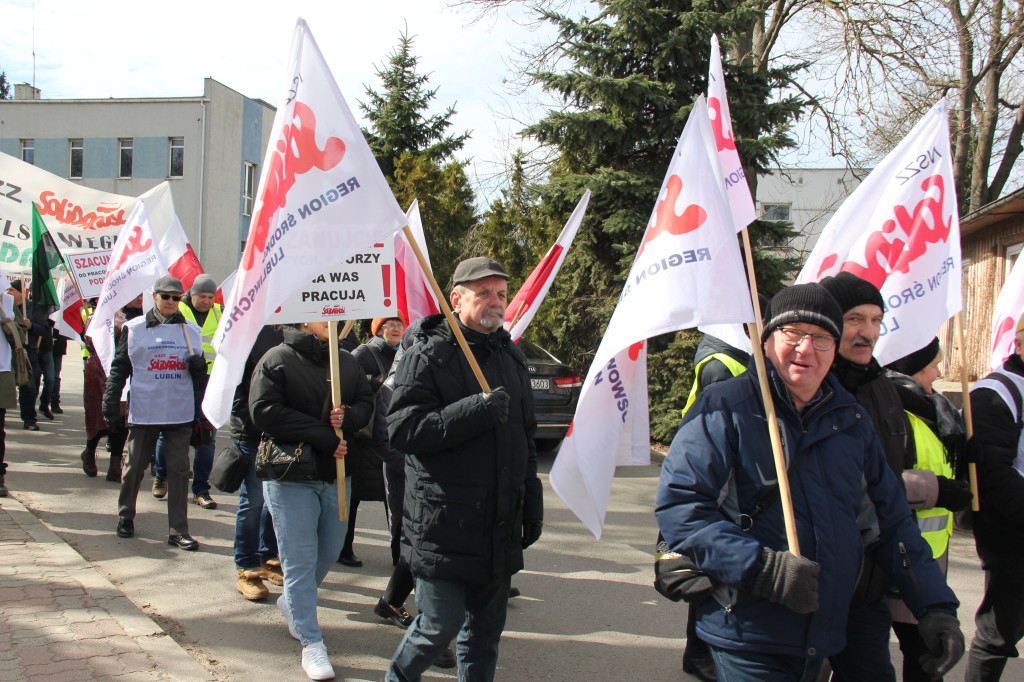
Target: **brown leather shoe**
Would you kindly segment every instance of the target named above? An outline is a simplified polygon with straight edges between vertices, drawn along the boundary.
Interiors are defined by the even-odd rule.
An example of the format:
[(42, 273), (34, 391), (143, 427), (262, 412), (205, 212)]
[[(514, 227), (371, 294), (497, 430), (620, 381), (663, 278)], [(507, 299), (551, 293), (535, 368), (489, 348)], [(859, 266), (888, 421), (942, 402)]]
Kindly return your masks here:
[(237, 569), (238, 579), (236, 583), (236, 589), (246, 600), (253, 601), (260, 601), (266, 598), (270, 594), (268, 589), (263, 583), (260, 573), (258, 569)]
[(283, 586), (283, 571), (279, 560), (275, 559), (270, 559), (257, 569), (252, 569), (259, 574), (261, 578), (277, 586)]
[(82, 461), (83, 470), (88, 477), (96, 477), (98, 473), (95, 456), (95, 450), (87, 448), (82, 451), (80, 457)]
[(165, 479), (154, 478), (152, 486), (152, 493), (155, 498), (161, 499), (165, 497), (167, 493), (167, 484)]
[(217, 504), (208, 493), (202, 493), (202, 494), (195, 496), (192, 501), (195, 504), (206, 510), (213, 510), (217, 509)]

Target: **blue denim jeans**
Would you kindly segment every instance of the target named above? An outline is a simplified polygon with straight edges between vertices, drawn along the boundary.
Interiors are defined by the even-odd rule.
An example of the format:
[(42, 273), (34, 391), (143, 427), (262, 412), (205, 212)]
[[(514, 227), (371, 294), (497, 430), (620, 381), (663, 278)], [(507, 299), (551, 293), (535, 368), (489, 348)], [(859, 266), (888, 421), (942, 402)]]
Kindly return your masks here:
[(486, 585), (470, 584), (433, 578), (418, 577), (416, 581), (416, 603), (420, 613), (409, 626), (391, 661), (386, 678), (387, 682), (409, 682), (420, 679), (422, 674), (457, 634), (458, 679), (462, 682), (489, 682), (494, 679), (501, 635), (505, 624), (511, 577)]
[[(216, 430), (214, 429), (210, 437), (214, 439), (214, 445), (195, 447), (192, 468), (192, 480), (191, 489), (194, 497), (209, 492), (211, 488), (209, 477), (212, 467), (215, 450), (215, 444)], [(154, 474), (158, 479), (166, 480), (166, 471), (162, 449), (163, 445), (163, 436), (161, 436), (157, 443), (155, 454)]]
[[(318, 588), (339, 555), (348, 522), (340, 522), (336, 483), (319, 481), (264, 481), (264, 497), (269, 508), (277, 535), (279, 554), (284, 574), (284, 602), (292, 617), (295, 629), (303, 646), (322, 641), (323, 637), (316, 614)], [(346, 481), (346, 490), (351, 492), (351, 476)]]
[(719, 649), (713, 645), (709, 647), (716, 666), (719, 682), (764, 682), (770, 680), (774, 682), (816, 682), (824, 662), (823, 659), (812, 659), (799, 656)]
[(234, 559), (237, 569), (249, 569), (261, 567), (267, 559), (278, 557), (278, 548), (271, 514), (264, 501), (263, 483), (256, 477), (255, 466), (257, 445), (239, 444), (239, 448), (251, 461), (245, 477), (239, 489), (239, 496), (236, 513), (234, 549)]

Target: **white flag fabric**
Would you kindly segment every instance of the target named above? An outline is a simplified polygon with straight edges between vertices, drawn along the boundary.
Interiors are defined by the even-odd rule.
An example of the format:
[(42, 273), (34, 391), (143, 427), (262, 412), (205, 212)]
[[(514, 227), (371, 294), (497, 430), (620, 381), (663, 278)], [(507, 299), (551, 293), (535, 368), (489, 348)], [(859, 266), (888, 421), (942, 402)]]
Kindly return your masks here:
[[(81, 300), (75, 288), (69, 279), (62, 277), (57, 283), (57, 296), (61, 306), (48, 316), (55, 324), (54, 329), (61, 335), (69, 339), (80, 341), (79, 330), (81, 326)], [(73, 327), (68, 320), (69, 316), (79, 324), (78, 328)]]
[(736, 147), (724, 78), (718, 35), (713, 35), (711, 41), (708, 89), (707, 93), (708, 109), (727, 194), (728, 201), (736, 231), (739, 232), (756, 218), (755, 206)]
[(948, 117), (945, 100), (938, 102), (840, 207), (826, 226), (797, 279), (798, 283), (817, 281), (844, 270), (867, 280), (880, 289), (886, 305), (881, 336), (873, 354), (883, 366), (921, 348), (932, 340), (943, 323), (962, 309), (960, 228), (949, 141)]
[(1024, 257), (1018, 256), (1010, 273), (999, 292), (993, 311), (993, 333), (991, 346), (990, 367), (993, 370), (1000, 368), (1007, 357), (1015, 352), (1014, 345), (1017, 323), (1024, 311)]
[(592, 193), (587, 188), (553, 245), (531, 273), (507, 307), (504, 326), (508, 330), (513, 341), (517, 343), (540, 307), (572, 244), (586, 211)]
[[(396, 295), (398, 309), (404, 315), (407, 324), (422, 317), (440, 312), (440, 307), (424, 272), (412, 249), (408, 244), (403, 229), (395, 233)], [(430, 263), (418, 205), (418, 199), (414, 199), (406, 214), (410, 230), (426, 261), (428, 268)]]
[(232, 398), (254, 340), (272, 312), (311, 279), (344, 261), (363, 248), (390, 238), (406, 221), (306, 23), (300, 18), (295, 28), (283, 101), (277, 110), (262, 171), (250, 228), (235, 283), (227, 297), (224, 313), (213, 343), (218, 352), (202, 408), (213, 425), (220, 427), (229, 417)]
[(109, 372), (114, 353), (114, 319), (116, 312), (148, 288), (152, 287), (159, 278), (169, 273), (159, 250), (144, 202), (140, 201), (136, 205), (117, 238), (95, 310), (87, 332), (105, 371)]
[(715, 144), (704, 98), (698, 98), (681, 135), (657, 201), (621, 295), (584, 382), (574, 419), (550, 473), (551, 487), (595, 536), (600, 538), (616, 464), (648, 464), (650, 459), (646, 369), (646, 338), (713, 322), (750, 322), (753, 316), (744, 270), (720, 175), (714, 171)]

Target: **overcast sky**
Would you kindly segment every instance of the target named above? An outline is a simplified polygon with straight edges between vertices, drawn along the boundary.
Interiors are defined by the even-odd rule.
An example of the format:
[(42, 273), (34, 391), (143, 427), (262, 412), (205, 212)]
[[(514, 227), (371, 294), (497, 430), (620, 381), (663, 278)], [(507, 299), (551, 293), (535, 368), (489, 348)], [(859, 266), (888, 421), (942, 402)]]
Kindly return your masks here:
[(278, 106), (284, 96), (288, 53), (296, 19), (302, 16), (307, 22), (355, 116), (364, 123), (356, 101), (365, 100), (364, 85), (382, 90), (375, 69), (385, 64), (403, 29), (414, 37), (413, 52), (419, 59), (419, 73), (430, 75), (430, 85), (437, 88), (436, 112), (454, 104), (457, 110), (452, 132), (473, 131), (463, 156), (475, 158), (473, 184), (493, 184), (487, 180), (510, 154), (508, 139), (523, 126), (507, 119), (508, 111), (522, 111), (523, 100), (513, 100), (503, 82), (510, 76), (516, 49), (538, 41), (551, 42), (551, 29), (532, 30), (521, 7), (504, 8), (474, 23), (475, 14), (450, 8), (443, 0), (306, 1), (252, 0), (245, 2), (182, 0), (159, 2), (116, 0), (0, 0), (0, 25), (4, 26), (0, 49), (0, 66), (11, 83), (34, 82), (46, 99), (202, 95), (204, 77), (209, 76), (247, 96)]

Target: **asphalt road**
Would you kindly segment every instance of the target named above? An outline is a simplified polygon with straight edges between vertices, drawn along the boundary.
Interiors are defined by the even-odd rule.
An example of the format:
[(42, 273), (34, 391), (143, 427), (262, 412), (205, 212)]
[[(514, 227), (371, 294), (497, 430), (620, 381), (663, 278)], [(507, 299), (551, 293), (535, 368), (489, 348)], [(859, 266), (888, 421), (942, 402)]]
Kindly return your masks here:
[[(84, 443), (84, 416), (81, 404), (82, 375), (76, 354), (65, 360), (63, 395), (65, 413), (36, 432), (23, 431), (15, 410), (7, 413), (7, 487), (44, 523), (92, 564), (207, 668), (215, 680), (306, 679), (299, 664), (299, 646), (289, 635), (273, 602), (280, 589), (272, 586), (272, 597), (263, 603), (246, 602), (234, 589), (235, 575), (232, 553), (235, 496), (213, 491), (220, 508), (211, 512), (189, 505), (190, 530), (201, 544), (198, 552), (187, 553), (167, 545), (166, 504), (148, 493), (149, 478), (140, 496), (135, 539), (122, 540), (115, 536), (117, 486), (102, 479), (107, 459), (100, 446), (100, 477), (89, 479), (82, 473), (79, 456)], [(660, 597), (651, 586), (653, 576), (652, 549), (657, 532), (652, 511), (659, 465), (618, 470), (603, 538), (597, 542), (547, 486), (547, 473), (555, 454), (542, 453), (546, 514), (543, 538), (526, 553), (527, 568), (512, 580), (524, 595), (511, 601), (496, 675), (498, 680), (688, 680), (679, 667), (686, 610)], [(337, 566), (321, 587), (319, 615), (330, 657), (340, 680), (380, 680), (402, 632), (384, 623), (371, 612), (385, 586), (391, 567), (383, 503), (363, 503), (359, 508), (355, 552), (365, 563), (361, 570)], [(950, 580), (962, 602), (961, 618), (968, 641), (973, 634), (973, 614), (982, 595), (982, 576), (971, 537), (957, 533), (952, 546)], [(1012, 661), (1003, 680), (1024, 680), (1024, 663)], [(431, 669), (425, 679), (454, 679), (450, 672)], [(962, 663), (946, 680), (962, 679)], [(901, 660), (894, 644), (894, 661)]]

